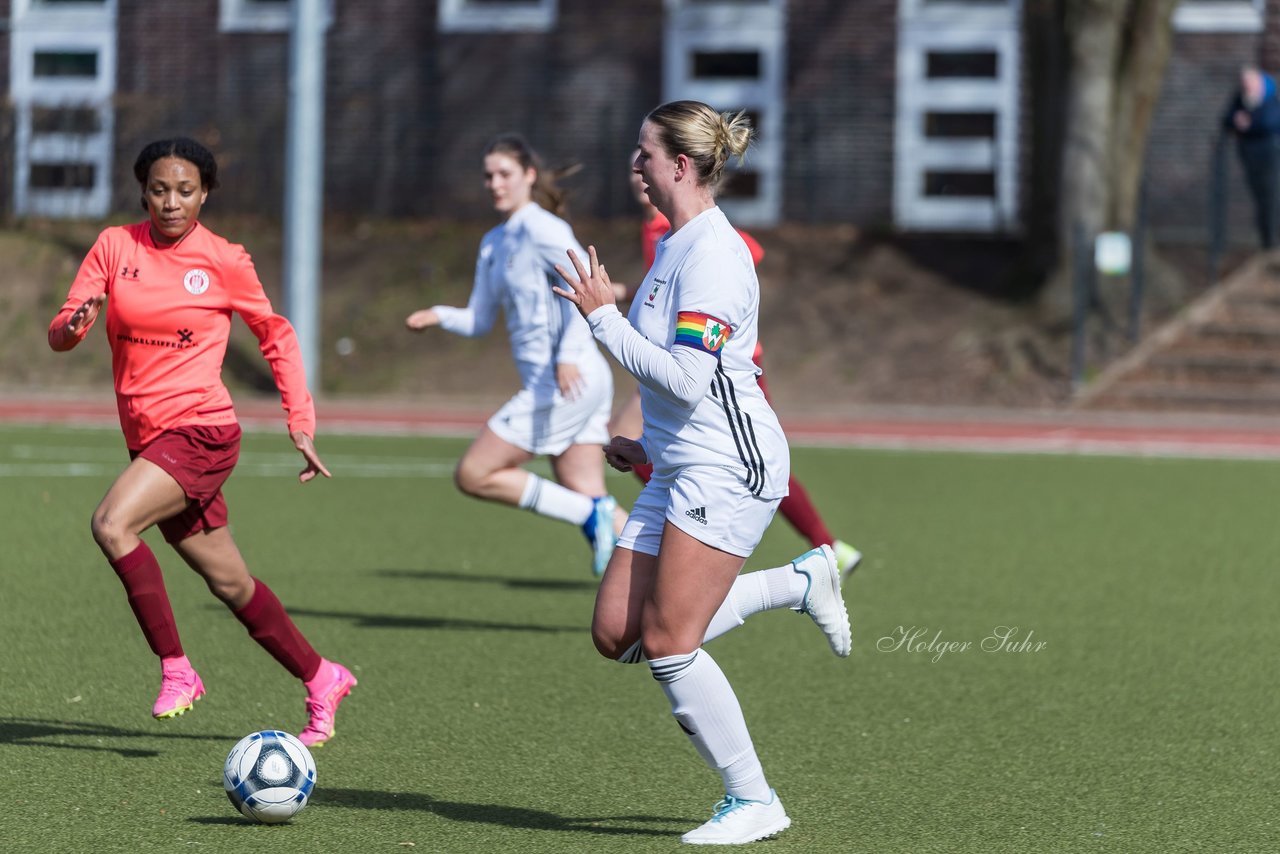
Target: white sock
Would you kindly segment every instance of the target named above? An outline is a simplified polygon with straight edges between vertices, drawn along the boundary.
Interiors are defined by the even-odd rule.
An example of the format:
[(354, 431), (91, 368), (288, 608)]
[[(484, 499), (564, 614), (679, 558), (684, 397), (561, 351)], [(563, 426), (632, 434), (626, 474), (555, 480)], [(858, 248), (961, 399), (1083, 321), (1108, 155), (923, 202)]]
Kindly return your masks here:
[(536, 514), (572, 523), (580, 526), (590, 517), (595, 504), (592, 498), (531, 473), (528, 473), (526, 482), (519, 501), (519, 508), (530, 510)]
[(737, 698), (723, 673), (708, 653), (701, 649), (692, 653), (663, 657), (649, 662), (652, 674), (661, 685), (672, 707), (672, 713), (703, 759), (721, 774), (726, 793), (736, 798), (763, 801), (770, 800), (770, 791), (747, 729)]
[(746, 618), (757, 613), (778, 608), (799, 608), (803, 603), (803, 597), (807, 587), (807, 578), (796, 572), (791, 564), (741, 575), (736, 579), (728, 595), (711, 620), (704, 638), (705, 643), (743, 624)]
[[(738, 576), (725, 599), (712, 617), (704, 636), (704, 644), (742, 625), (747, 617), (760, 612), (782, 607), (797, 608), (802, 605), (807, 586), (807, 577), (795, 571), (791, 563), (784, 566), (762, 570)], [(645, 660), (641, 639), (637, 641), (616, 659), (622, 663), (638, 663)]]
[(740, 576), (735, 582), (734, 586), (717, 611), (713, 616), (704, 635), (704, 643), (720, 636), (742, 625), (744, 621), (740, 608), (735, 599), (735, 593), (740, 583), (750, 576)]

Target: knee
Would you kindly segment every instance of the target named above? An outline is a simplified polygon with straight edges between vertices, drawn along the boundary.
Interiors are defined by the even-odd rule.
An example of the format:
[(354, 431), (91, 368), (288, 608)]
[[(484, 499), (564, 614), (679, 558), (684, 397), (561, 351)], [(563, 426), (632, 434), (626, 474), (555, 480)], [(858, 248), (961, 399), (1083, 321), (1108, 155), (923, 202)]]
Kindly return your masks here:
[[(618, 661), (636, 645), (640, 636), (636, 631), (628, 632), (624, 623), (611, 621), (597, 615), (592, 624), (592, 639), (596, 649), (602, 657), (614, 661)], [(626, 663), (632, 663), (629, 659)]]
[(702, 639), (700, 635), (695, 637), (691, 632), (672, 626), (658, 616), (650, 617), (647, 610), (646, 615), (647, 619), (642, 624), (641, 633), (644, 654), (650, 660), (676, 655), (687, 654), (694, 651), (701, 645)]
[(481, 497), (483, 483), (485, 479), (484, 472), (465, 458), (459, 462), (454, 471), (454, 482), (457, 489), (464, 494), (473, 497)]
[(628, 640), (618, 633), (600, 630), (593, 626), (592, 639), (596, 649), (602, 657), (615, 661), (619, 660), (635, 643), (637, 639)]
[(107, 508), (100, 506), (94, 512), (91, 518), (91, 532), (95, 541), (104, 552), (110, 555), (117, 555), (123, 542), (132, 532), (118, 522), (115, 516)]
[(247, 573), (242, 576), (236, 576), (221, 578), (206, 578), (206, 583), (211, 593), (233, 611), (239, 610), (249, 603), (253, 592), (253, 583), (251, 578)]

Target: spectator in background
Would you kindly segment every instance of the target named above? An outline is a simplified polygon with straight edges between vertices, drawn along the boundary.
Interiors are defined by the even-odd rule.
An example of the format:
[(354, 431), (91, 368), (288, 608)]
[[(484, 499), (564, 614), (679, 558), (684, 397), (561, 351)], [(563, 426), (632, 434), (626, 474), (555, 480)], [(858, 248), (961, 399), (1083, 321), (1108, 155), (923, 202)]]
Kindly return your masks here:
[(1278, 173), (1280, 165), (1280, 101), (1273, 77), (1252, 66), (1247, 66), (1241, 69), (1240, 87), (1223, 119), (1223, 127), (1236, 135), (1238, 152), (1255, 209), (1255, 218), (1262, 247), (1269, 250), (1276, 244)]

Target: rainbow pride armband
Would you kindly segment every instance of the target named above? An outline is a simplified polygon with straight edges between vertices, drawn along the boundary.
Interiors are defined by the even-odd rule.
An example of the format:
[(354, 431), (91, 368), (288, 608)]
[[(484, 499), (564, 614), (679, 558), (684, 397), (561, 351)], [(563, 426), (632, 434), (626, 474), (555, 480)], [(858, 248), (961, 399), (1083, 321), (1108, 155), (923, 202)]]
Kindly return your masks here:
[(728, 341), (732, 333), (731, 326), (718, 319), (702, 312), (678, 312), (676, 327), (675, 343), (703, 351), (719, 357), (719, 352)]

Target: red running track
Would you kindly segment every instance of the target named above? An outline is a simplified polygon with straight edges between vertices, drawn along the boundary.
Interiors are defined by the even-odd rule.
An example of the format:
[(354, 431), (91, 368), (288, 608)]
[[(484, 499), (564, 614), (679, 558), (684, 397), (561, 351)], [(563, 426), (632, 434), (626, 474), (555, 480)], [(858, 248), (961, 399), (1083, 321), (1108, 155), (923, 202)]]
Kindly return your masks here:
[[(814, 417), (782, 418), (788, 437), (794, 444), (909, 450), (949, 450), (1003, 453), (1101, 454), (1230, 458), (1280, 458), (1280, 430), (1266, 418), (1076, 413), (926, 409), (892, 410), (867, 406), (864, 417), (859, 411), (845, 417)], [(486, 420), (489, 411), (386, 402), (325, 400), (317, 403), (321, 433), (371, 433), (464, 436), (473, 435)], [(0, 422), (99, 426), (117, 424), (114, 400), (98, 398), (56, 399), (0, 397)], [(284, 416), (277, 402), (257, 399), (236, 403), (242, 423), (249, 429), (284, 429)]]

